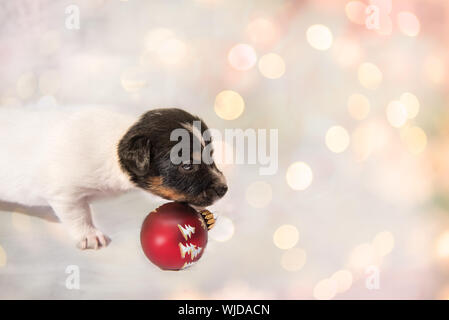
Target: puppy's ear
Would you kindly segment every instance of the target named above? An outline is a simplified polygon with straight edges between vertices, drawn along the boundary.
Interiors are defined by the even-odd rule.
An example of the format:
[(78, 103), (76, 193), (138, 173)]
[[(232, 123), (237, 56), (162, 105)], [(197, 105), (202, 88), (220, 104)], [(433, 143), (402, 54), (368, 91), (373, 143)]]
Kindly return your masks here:
[(128, 170), (132, 172), (138, 176), (142, 176), (146, 175), (149, 171), (150, 167), (150, 139), (145, 136), (140, 135), (131, 138), (127, 141), (119, 146), (120, 159), (122, 163)]

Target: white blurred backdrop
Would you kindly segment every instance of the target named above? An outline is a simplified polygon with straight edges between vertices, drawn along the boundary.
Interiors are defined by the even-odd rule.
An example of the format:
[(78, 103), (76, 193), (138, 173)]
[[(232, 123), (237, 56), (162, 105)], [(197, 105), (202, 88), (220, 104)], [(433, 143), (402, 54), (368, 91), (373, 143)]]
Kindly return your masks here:
[[(146, 215), (163, 202), (139, 191), (94, 203), (94, 221), (113, 241), (107, 249), (85, 252), (77, 250), (60, 225), (12, 204), (0, 206), (0, 298), (5, 299), (168, 299), (184, 298), (283, 299), (449, 299), (449, 203), (448, 75), (449, 5), (448, 1), (379, 0), (375, 1), (191, 0), (155, 1), (84, 0), (60, 1), (38, 0), (0, 1), (0, 106), (49, 105), (98, 105), (136, 115), (157, 107), (179, 107), (201, 116), (211, 128), (277, 129), (279, 133), (279, 167), (275, 175), (260, 176), (258, 165), (223, 165), (229, 184), (229, 193), (210, 210), (220, 216), (202, 259), (193, 267), (181, 272), (165, 272), (150, 264), (141, 252), (139, 240), (140, 225)], [(80, 290), (68, 290), (65, 285), (68, 265), (80, 266)], [(379, 9), (379, 24), (377, 29), (367, 28), (365, 9), (370, 5)], [(67, 28), (67, 21), (73, 12), (69, 7), (79, 9), (79, 29)]]

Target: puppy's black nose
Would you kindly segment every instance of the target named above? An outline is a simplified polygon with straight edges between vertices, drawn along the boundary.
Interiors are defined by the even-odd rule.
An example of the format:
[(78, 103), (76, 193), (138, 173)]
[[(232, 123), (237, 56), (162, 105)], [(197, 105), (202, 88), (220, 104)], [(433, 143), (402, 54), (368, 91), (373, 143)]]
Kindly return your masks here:
[(215, 192), (216, 192), (219, 197), (223, 197), (226, 193), (228, 189), (227, 185), (223, 184), (221, 184), (219, 185), (214, 187)]

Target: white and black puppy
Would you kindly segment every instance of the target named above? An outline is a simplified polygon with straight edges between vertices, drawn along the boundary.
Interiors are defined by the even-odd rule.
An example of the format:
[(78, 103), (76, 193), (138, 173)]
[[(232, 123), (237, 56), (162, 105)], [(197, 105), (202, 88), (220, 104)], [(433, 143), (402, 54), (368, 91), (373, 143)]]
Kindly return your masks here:
[[(55, 213), (74, 238), (81, 249), (105, 247), (109, 239), (93, 225), (89, 202), (99, 196), (117, 194), (137, 187), (167, 199), (191, 204), (197, 207), (206, 207), (225, 195), (227, 189), (226, 180), (214, 163), (205, 163), (183, 162), (176, 165), (170, 158), (170, 151), (177, 142), (170, 139), (171, 131), (181, 128), (190, 128), (190, 134), (193, 141), (195, 134), (192, 129), (192, 121), (200, 121), (202, 133), (208, 128), (199, 118), (179, 109), (158, 109), (150, 111), (138, 118), (97, 108), (85, 108), (81, 110), (49, 108), (0, 108), (0, 201), (20, 203), (29, 206), (51, 206)], [(202, 148), (209, 143), (202, 142)]]

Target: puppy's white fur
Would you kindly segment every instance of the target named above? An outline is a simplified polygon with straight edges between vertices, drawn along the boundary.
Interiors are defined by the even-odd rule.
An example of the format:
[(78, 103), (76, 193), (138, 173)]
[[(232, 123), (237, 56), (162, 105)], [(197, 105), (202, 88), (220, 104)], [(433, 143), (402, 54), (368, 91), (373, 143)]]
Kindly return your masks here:
[(107, 244), (108, 238), (93, 226), (89, 204), (91, 199), (101, 195), (109, 195), (126, 191), (134, 188), (128, 177), (120, 168), (117, 153), (117, 145), (123, 135), (136, 122), (137, 118), (97, 108), (73, 108), (39, 107), (31, 106), (20, 108), (0, 108), (0, 201), (14, 202), (30, 206), (51, 206), (63, 224), (65, 224), (81, 248), (98, 248)]

